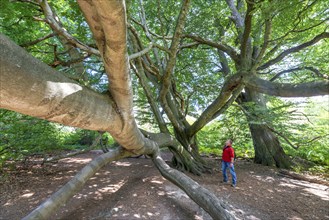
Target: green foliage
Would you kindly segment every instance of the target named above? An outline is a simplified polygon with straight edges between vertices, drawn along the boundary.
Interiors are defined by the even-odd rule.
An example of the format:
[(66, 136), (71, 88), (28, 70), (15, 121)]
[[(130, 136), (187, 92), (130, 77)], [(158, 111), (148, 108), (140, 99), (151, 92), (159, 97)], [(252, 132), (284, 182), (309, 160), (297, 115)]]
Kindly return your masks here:
[(303, 158), (314, 162), (318, 164), (329, 166), (329, 132), (328, 134), (329, 126), (329, 105), (328, 107), (329, 99), (328, 95), (323, 97), (315, 98), (304, 100), (308, 102), (300, 104), (296, 107), (301, 114), (298, 118), (293, 121), (290, 121), (292, 126), (291, 127), (290, 132), (287, 132), (295, 144), (295, 145), (299, 147), (296, 151), (290, 147), (285, 143), (285, 148), (291, 155), (298, 156)]
[[(297, 105), (293, 102), (266, 96), (268, 109), (263, 109), (251, 103), (244, 106), (256, 118), (250, 118), (248, 122), (266, 124), (291, 141), (295, 146), (299, 146), (298, 150), (294, 150), (283, 137), (279, 136), (281, 143), (288, 154), (301, 157), (322, 164), (329, 165), (328, 132), (329, 128), (328, 99), (323, 105), (311, 103)], [(285, 2), (277, 0), (271, 1), (260, 1), (252, 12), (253, 16), (251, 31), (253, 46), (263, 45), (264, 31), (263, 23), (267, 19), (272, 18), (272, 28), (268, 48), (262, 63), (272, 59), (285, 50), (302, 44), (310, 40), (327, 29), (327, 18), (328, 6), (327, 1), (307, 1), (293, 0)], [(29, 154), (46, 152), (50, 150), (66, 148), (77, 148), (89, 146), (98, 134), (93, 131), (86, 131), (79, 129), (67, 129), (58, 125), (7, 111), (0, 110), (0, 162), (6, 159), (19, 159)], [(227, 76), (222, 71), (222, 59), (218, 54), (218, 50), (209, 46), (203, 45), (183, 49), (183, 46), (194, 42), (190, 39), (185, 38), (181, 40), (182, 49), (178, 53), (172, 82), (180, 95), (184, 98), (186, 111), (189, 116), (198, 117), (218, 95)], [(191, 1), (191, 7), (183, 33), (195, 35), (229, 46), (240, 52), (239, 30), (235, 27), (231, 17), (231, 12), (225, 1), (207, 0)], [(233, 139), (237, 156), (246, 157), (254, 157), (252, 141), (246, 117), (239, 107), (231, 106), (225, 113), (201, 130), (197, 135), (201, 152), (220, 155), (223, 144), (229, 138)], [(32, 2), (3, 0), (1, 4), (0, 31), (20, 45), (36, 40), (53, 32), (46, 22), (43, 22), (44, 16), (39, 7)], [(143, 0), (143, 6), (149, 31), (159, 36), (173, 36), (181, 4), (181, 1), (151, 1)], [(259, 75), (269, 80), (280, 71), (296, 67), (315, 66), (320, 73), (328, 73), (328, 59), (329, 44), (324, 40), (297, 53), (293, 53), (278, 63), (265, 74)], [(91, 32), (76, 2), (72, 0), (49, 0), (49, 4), (54, 10), (64, 28), (77, 39), (87, 45), (95, 46)], [(55, 67), (60, 71), (80, 83), (101, 92), (108, 90), (108, 81), (100, 58), (93, 55), (83, 60), (83, 72), (78, 73), (70, 64)], [(50, 65), (57, 59), (68, 62), (73, 59), (57, 35), (26, 48), (35, 57)], [(143, 89), (139, 84), (137, 77), (133, 76), (134, 101), (139, 125), (153, 131), (157, 131), (157, 125)], [(144, 47), (150, 43), (142, 27), (132, 20), (142, 23), (140, 16), (142, 9), (140, 1), (127, 1), (128, 21), (135, 28)], [(306, 69), (295, 73), (284, 74), (275, 82), (294, 83), (310, 81), (321, 78), (319, 74)], [(170, 48), (170, 40), (154, 36), (155, 43)], [(225, 57), (233, 75), (236, 71), (237, 65), (226, 54)], [(168, 58), (168, 54), (161, 50), (157, 50), (159, 58), (164, 64)], [(153, 83), (151, 89), (156, 100), (161, 84)], [(150, 51), (149, 57), (160, 71), (163, 66), (155, 61), (155, 54)], [(247, 4), (241, 4), (239, 10), (243, 14)], [(181, 100), (173, 96), (179, 107)], [(37, 22), (34, 18), (41, 18)]]
[(33, 154), (43, 154), (50, 151), (61, 148), (62, 144), (62, 138), (57, 125), (53, 123), (48, 122), (44, 120), (37, 119), (29, 116), (25, 116), (11, 111), (5, 110), (0, 110), (0, 164), (9, 159), (16, 160), (22, 159), (26, 156)]
[[(72, 128), (63, 126), (43, 120), (24, 115), (14, 112), (8, 110), (0, 109), (0, 167), (8, 160), (13, 160), (13, 161), (25, 159), (27, 157), (33, 155), (44, 156), (47, 154), (65, 150), (72, 150), (88, 148), (92, 145), (95, 139), (99, 134), (98, 132)], [(108, 144), (112, 144), (114, 141), (107, 133), (102, 136), (107, 136)]]
[[(271, 97), (267, 97), (268, 101), (268, 110), (266, 111), (250, 104), (248, 108), (253, 114), (258, 116), (257, 120), (251, 120), (252, 123), (266, 123), (280, 133), (290, 140), (295, 147), (299, 147), (297, 150), (291, 147), (283, 137), (279, 136), (280, 141), (287, 154), (293, 157), (299, 157), (319, 165), (311, 169), (321, 172), (329, 168), (329, 109), (328, 105), (329, 101), (329, 96), (320, 98), (302, 99), (298, 101), (285, 100)], [(232, 106), (218, 120), (211, 123), (203, 128), (198, 134), (198, 141), (201, 153), (221, 155), (222, 147), (227, 139), (232, 138), (237, 157), (254, 158), (254, 152), (253, 145), (248, 128), (248, 123), (243, 113), (239, 108)]]
[(206, 153), (212, 153), (217, 155), (221, 155), (223, 147), (227, 139), (232, 139), (235, 152), (237, 157), (252, 158), (254, 154), (252, 142), (248, 128), (248, 125), (245, 117), (241, 111), (235, 107), (232, 107), (227, 110), (225, 114), (223, 115), (217, 120), (209, 124), (202, 129), (198, 134), (198, 141), (201, 152)]
[(72, 145), (79, 146), (88, 146), (92, 145), (93, 141), (96, 137), (99, 134), (95, 131), (89, 131), (77, 128), (78, 129), (71, 129), (71, 131), (66, 131), (66, 136), (64, 141), (64, 145), (68, 145), (68, 146)]

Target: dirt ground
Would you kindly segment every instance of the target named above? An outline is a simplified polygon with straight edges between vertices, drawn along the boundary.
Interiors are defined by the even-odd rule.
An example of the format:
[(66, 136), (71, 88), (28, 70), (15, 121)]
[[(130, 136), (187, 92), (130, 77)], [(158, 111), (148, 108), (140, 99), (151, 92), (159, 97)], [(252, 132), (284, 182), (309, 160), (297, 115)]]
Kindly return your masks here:
[[(112, 219), (116, 220), (143, 219), (171, 220), (182, 219), (208, 220), (212, 218), (192, 201), (182, 191), (162, 177), (154, 166), (151, 159), (142, 158), (130, 158), (111, 163), (104, 167), (93, 177), (87, 183), (84, 188), (55, 214), (52, 219), (72, 220), (77, 219)], [(301, 181), (279, 176), (276, 169), (262, 166), (243, 160), (238, 160), (235, 165), (238, 178), (238, 186), (234, 189), (228, 184), (219, 183), (222, 178), (218, 167), (214, 168), (214, 173), (201, 176), (188, 175), (224, 200), (231, 211), (238, 219), (317, 219), (321, 220), (329, 219), (329, 190), (328, 186)], [(64, 159), (55, 164), (49, 164), (42, 166), (36, 165), (26, 170), (22, 169), (0, 178), (0, 220), (11, 220), (20, 219), (26, 215), (46, 198), (61, 187), (79, 170), (93, 158), (97, 156), (97, 152), (92, 152)], [(219, 158), (208, 159), (213, 164), (219, 164)]]

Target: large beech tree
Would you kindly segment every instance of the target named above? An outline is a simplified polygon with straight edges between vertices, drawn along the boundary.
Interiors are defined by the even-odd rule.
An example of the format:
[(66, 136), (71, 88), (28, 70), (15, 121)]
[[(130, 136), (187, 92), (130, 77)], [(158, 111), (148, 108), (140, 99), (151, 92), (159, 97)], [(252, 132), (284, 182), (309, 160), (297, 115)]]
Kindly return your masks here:
[[(54, 45), (54, 61), (48, 64), (53, 67), (72, 66), (75, 76), (84, 74), (83, 67), (93, 69), (86, 63), (93, 61), (103, 68), (99, 71), (107, 75), (107, 91), (102, 93), (89, 88), (83, 79), (70, 76), (71, 79), (34, 58), (2, 34), (0, 40), (1, 61), (0, 90), (0, 107), (67, 125), (110, 133), (121, 147), (98, 158), (80, 172), (66, 185), (27, 217), (27, 219), (41, 218), (46, 219), (61, 204), (82, 187), (86, 180), (107, 162), (135, 154), (147, 154), (152, 156), (154, 162), (164, 177), (170, 180), (180, 187), (215, 219), (228, 219), (233, 217), (224, 206), (222, 201), (183, 174), (168, 167), (159, 156), (159, 147), (169, 147), (175, 155), (174, 160), (177, 167), (199, 174), (207, 169), (198, 152), (196, 134), (208, 123), (224, 112), (235, 100), (244, 111), (248, 120), (255, 147), (256, 162), (281, 167), (288, 167), (289, 163), (272, 128), (266, 124), (252, 123), (256, 117), (248, 103), (253, 103), (266, 111), (266, 101), (263, 94), (285, 97), (304, 97), (329, 94), (329, 83), (325, 74), (328, 68), (318, 64), (323, 62), (324, 53), (318, 52), (319, 58), (317, 62), (303, 56), (311, 55), (318, 47), (329, 48), (324, 42), (329, 35), (326, 30), (325, 3), (317, 0), (307, 2), (291, 1), (286, 5), (279, 1), (201, 1), (195, 4), (189, 0), (182, 0), (180, 5), (175, 1), (168, 1), (166, 8), (163, 1), (136, 1), (128, 2), (129, 9), (127, 17), (124, 1), (77, 0), (86, 22), (80, 21), (85, 29), (88, 25), (95, 43), (86, 43), (74, 37), (63, 25), (54, 8), (50, 6), (46, 0), (30, 1), (17, 1), (27, 5), (42, 14), (42, 18), (34, 17), (37, 21), (46, 23), (52, 33), (21, 45), (27, 47), (56, 36), (67, 55), (68, 62), (60, 59), (60, 54), (57, 50), (58, 45)], [(133, 91), (130, 78), (130, 70), (136, 74), (160, 130), (158, 134), (142, 132), (138, 129), (133, 110)], [(189, 68), (193, 61), (197, 66), (206, 65), (207, 69), (198, 70), (213, 73), (207, 75), (211, 82), (204, 85), (213, 94), (198, 92), (206, 101), (198, 107), (202, 109), (201, 113), (195, 114), (196, 120), (193, 124), (189, 124), (186, 117), (194, 110), (188, 103), (193, 101), (193, 95), (199, 89), (190, 77), (190, 85), (185, 92), (181, 83), (184, 75), (191, 71), (195, 74), (196, 68)], [(299, 73), (304, 76), (311, 75), (316, 77), (306, 77), (304, 82), (291, 77), (289, 73)], [(173, 138), (168, 127), (168, 121), (174, 129)], [(206, 57), (206, 62), (197, 62), (202, 56)], [(282, 19), (287, 19), (287, 28), (282, 23)], [(284, 82), (273, 82), (281, 78)], [(294, 65), (286, 65), (291, 61)]]
[[(198, 154), (196, 135), (205, 125), (222, 114), (233, 102), (237, 102), (248, 120), (255, 151), (255, 162), (267, 165), (274, 165), (287, 168), (292, 164), (282, 148), (275, 129), (268, 124), (264, 124), (254, 112), (255, 108), (262, 109), (263, 115), (268, 111), (264, 94), (281, 97), (305, 97), (328, 94), (328, 67), (321, 64), (328, 61), (325, 48), (329, 46), (324, 42), (329, 36), (327, 29), (326, 4), (321, 1), (291, 1), (285, 4), (279, 1), (203, 1), (189, 4), (184, 0), (180, 14), (174, 22), (176, 29), (170, 29), (174, 20), (170, 15), (175, 5), (171, 2), (153, 2), (140, 0), (137, 8), (141, 13), (131, 13), (129, 17), (131, 21), (129, 28), (132, 52), (144, 50), (148, 47), (144, 42), (154, 45), (154, 49), (132, 61), (132, 67), (138, 76), (160, 129), (163, 133), (168, 133), (165, 115), (173, 126), (176, 139), (181, 143), (185, 150), (181, 153), (175, 152), (174, 162), (178, 167), (197, 173), (207, 170)], [(186, 120), (189, 115), (196, 116), (196, 121), (191, 124)], [(316, 61), (309, 58), (318, 49)], [(145, 12), (146, 8), (151, 11), (148, 16)], [(152, 87), (157, 89), (152, 94)], [(204, 104), (199, 99), (205, 99)], [(196, 103), (193, 108), (191, 102)], [(185, 29), (181, 31), (185, 23)], [(161, 114), (161, 109), (165, 114)]]

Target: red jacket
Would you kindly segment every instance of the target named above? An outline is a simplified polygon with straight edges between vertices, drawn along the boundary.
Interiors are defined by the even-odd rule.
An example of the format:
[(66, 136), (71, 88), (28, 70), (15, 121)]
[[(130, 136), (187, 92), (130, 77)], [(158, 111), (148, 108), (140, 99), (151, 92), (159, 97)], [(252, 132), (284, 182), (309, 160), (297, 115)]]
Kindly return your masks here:
[(223, 150), (222, 157), (222, 161), (229, 162), (233, 161), (232, 160), (233, 157), (234, 159), (234, 149), (230, 146), (226, 146)]

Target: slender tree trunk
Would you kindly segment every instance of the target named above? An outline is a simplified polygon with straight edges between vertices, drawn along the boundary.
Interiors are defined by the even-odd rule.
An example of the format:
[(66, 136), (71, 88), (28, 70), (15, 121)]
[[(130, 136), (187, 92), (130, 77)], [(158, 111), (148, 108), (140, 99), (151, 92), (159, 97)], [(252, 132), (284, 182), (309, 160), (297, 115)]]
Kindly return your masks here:
[[(269, 166), (276, 166), (282, 168), (287, 168), (291, 166), (291, 161), (289, 157), (285, 153), (283, 149), (277, 136), (270, 129), (266, 124), (255, 122), (256, 115), (253, 113), (250, 105), (245, 105), (245, 107), (248, 112), (246, 115), (248, 121), (251, 134), (253, 141), (254, 148), (255, 154), (255, 163), (261, 164)], [(257, 108), (261, 108), (263, 112), (264, 111), (268, 111), (262, 94), (256, 92), (249, 89), (246, 89), (240, 100), (243, 104), (250, 103), (254, 103)]]

